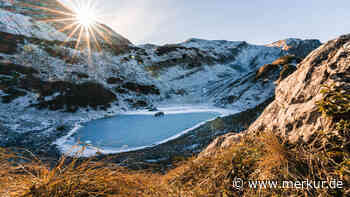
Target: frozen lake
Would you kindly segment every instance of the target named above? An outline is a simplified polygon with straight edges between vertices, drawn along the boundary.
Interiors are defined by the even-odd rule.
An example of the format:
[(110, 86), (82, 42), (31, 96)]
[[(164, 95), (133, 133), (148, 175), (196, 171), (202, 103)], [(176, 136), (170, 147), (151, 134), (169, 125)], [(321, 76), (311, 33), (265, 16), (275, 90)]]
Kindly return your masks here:
[(220, 115), (218, 113), (210, 112), (198, 112), (196, 113), (174, 114), (170, 114), (160, 117), (155, 117), (152, 115), (120, 115), (110, 118), (92, 121), (86, 124), (80, 129), (77, 132), (74, 136), (75, 139), (80, 141), (102, 149), (132, 149), (140, 147), (153, 145), (177, 135), (183, 131), (193, 127), (199, 123), (213, 118)]
[(224, 112), (217, 110), (185, 110), (171, 111), (165, 111), (165, 115), (160, 117), (154, 117), (155, 112), (131, 113), (120, 114), (109, 118), (94, 120), (83, 124), (72, 132), (58, 143), (61, 150), (66, 153), (78, 152), (76, 144), (79, 142), (81, 148), (82, 145), (89, 145), (83, 154), (85, 156), (93, 155), (97, 152), (106, 153), (114, 153), (140, 149), (163, 143), (172, 139), (174, 139), (206, 122), (224, 114)]

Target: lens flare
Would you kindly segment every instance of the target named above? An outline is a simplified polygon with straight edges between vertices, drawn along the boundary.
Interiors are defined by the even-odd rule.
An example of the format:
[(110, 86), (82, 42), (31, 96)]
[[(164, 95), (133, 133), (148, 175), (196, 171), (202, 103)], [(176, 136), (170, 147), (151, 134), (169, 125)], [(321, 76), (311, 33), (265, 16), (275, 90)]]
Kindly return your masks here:
[(86, 28), (87, 27), (92, 26), (95, 22), (96, 21), (95, 16), (93, 12), (93, 10), (91, 10), (88, 8), (82, 8), (77, 12), (76, 17), (77, 22)]
[(71, 41), (75, 42), (75, 49), (77, 50), (88, 49), (89, 55), (90, 57), (92, 48), (96, 49), (101, 52), (101, 42), (111, 45), (110, 39), (113, 34), (110, 29), (103, 25), (103, 23), (100, 18), (97, 7), (97, 0), (55, 0), (58, 5), (64, 9), (55, 9), (33, 5), (26, 5), (34, 8), (39, 9), (45, 12), (49, 13), (53, 16), (40, 20), (49, 23), (56, 23), (63, 24), (63, 27), (58, 30), (65, 33), (68, 35), (64, 43), (71, 42)]

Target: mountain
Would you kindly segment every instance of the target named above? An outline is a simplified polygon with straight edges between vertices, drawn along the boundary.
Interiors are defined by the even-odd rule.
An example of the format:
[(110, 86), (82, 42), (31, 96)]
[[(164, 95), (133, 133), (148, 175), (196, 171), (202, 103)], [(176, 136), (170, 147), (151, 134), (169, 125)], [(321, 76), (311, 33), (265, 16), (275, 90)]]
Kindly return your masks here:
[(313, 49), (317, 48), (322, 44), (319, 40), (311, 39), (304, 40), (293, 38), (288, 38), (290, 39), (280, 40), (267, 45), (266, 46), (274, 47), (278, 47), (285, 51), (286, 51), (290, 54), (292, 54), (302, 58), (305, 58)]
[[(5, 146), (34, 144), (33, 147), (44, 147), (65, 133), (78, 122), (84, 122), (132, 109), (143, 109), (154, 106), (184, 105), (184, 104), (217, 106), (242, 111), (253, 108), (269, 100), (274, 96), (275, 84), (296, 70), (297, 64), (303, 57), (275, 46), (258, 46), (243, 41), (203, 40), (193, 38), (181, 43), (158, 46), (149, 44), (136, 46), (115, 32), (111, 34), (112, 44), (105, 44), (101, 51), (93, 50), (91, 54), (84, 48), (74, 47), (78, 41), (74, 37), (66, 42), (68, 33), (57, 31), (59, 24), (41, 21), (42, 18), (53, 16), (40, 9), (33, 9), (20, 3), (40, 3), (39, 1), (14, 1), (15, 4), (1, 2), (0, 7), (0, 91), (1, 102), (0, 106), (1, 144)], [(308, 46), (303, 48), (302, 55), (318, 46), (313, 42), (300, 40), (301, 45)], [(66, 9), (53, 1), (40, 1), (41, 6), (47, 5), (49, 8)], [(64, 127), (64, 131), (56, 132)]]
[[(67, 19), (71, 17), (69, 14), (74, 15), (74, 12), (68, 7), (56, 0), (44, 0), (40, 1), (36, 0), (17, 0), (10, 3), (5, 1), (0, 2), (0, 6), (3, 10), (3, 21), (4, 27), (10, 28), (14, 31), (22, 35), (33, 36), (37, 38), (48, 39), (49, 37), (61, 41), (65, 41), (74, 28), (65, 28), (71, 25), (72, 21)], [(99, 23), (99, 33), (95, 33), (96, 39), (100, 42), (107, 42), (111, 45), (121, 47), (132, 45), (132, 43), (121, 35), (112, 30), (111, 28), (104, 24)], [(77, 38), (80, 33), (75, 33), (72, 37)], [(36, 34), (32, 31), (42, 32), (41, 35)], [(108, 35), (108, 40), (105, 40), (103, 35)], [(6, 10), (9, 12), (4, 12)]]

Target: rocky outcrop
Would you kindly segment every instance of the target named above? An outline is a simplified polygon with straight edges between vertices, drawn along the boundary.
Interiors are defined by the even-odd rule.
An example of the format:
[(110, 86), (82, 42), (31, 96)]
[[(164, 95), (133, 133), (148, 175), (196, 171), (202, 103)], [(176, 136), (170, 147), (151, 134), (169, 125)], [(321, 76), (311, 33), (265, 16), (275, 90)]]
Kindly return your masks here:
[(311, 39), (304, 40), (292, 38), (289, 38), (289, 39), (277, 41), (271, 44), (266, 45), (269, 46), (271, 46), (278, 47), (287, 52), (301, 58), (304, 58), (311, 52), (316, 48), (318, 48), (322, 44), (319, 40)]
[(9, 54), (15, 54), (17, 51), (17, 45), (19, 41), (13, 36), (13, 35), (2, 32), (0, 32), (0, 53)]
[(35, 105), (40, 109), (43, 108), (48, 108), (54, 110), (64, 109), (69, 112), (76, 112), (80, 108), (91, 107), (96, 110), (98, 109), (107, 110), (107, 108), (111, 106), (111, 103), (116, 102), (117, 98), (115, 94), (102, 86), (103, 85), (93, 82), (86, 82), (81, 84), (77, 84), (66, 82), (58, 81), (51, 83), (45, 82), (42, 88), (49, 90), (53, 93), (59, 94), (51, 98), (46, 100), (44, 96), (39, 98), (39, 103)]
[(280, 133), (284, 136), (287, 136), (290, 140), (295, 142), (299, 140), (307, 141), (313, 134), (322, 130), (332, 130), (333, 124), (319, 112), (319, 108), (317, 102), (323, 98), (321, 90), (324, 85), (330, 86), (336, 83), (336, 86), (344, 88), (344, 94), (350, 95), (350, 87), (349, 83), (350, 75), (350, 66), (349, 68), (350, 55), (349, 51), (343, 47), (350, 42), (350, 35), (346, 35), (327, 43), (310, 54), (299, 66), (298, 70), (292, 75), (280, 83), (276, 90), (276, 99), (264, 112), (260, 118), (250, 127), (250, 130), (270, 130)]
[(159, 89), (154, 85), (147, 85), (139, 84), (131, 82), (124, 83), (122, 87), (130, 91), (131, 91), (147, 95), (148, 94), (155, 94), (159, 95), (160, 93)]
[(116, 77), (111, 77), (107, 79), (107, 83), (110, 84), (119, 84), (123, 83), (124, 79), (123, 79)]

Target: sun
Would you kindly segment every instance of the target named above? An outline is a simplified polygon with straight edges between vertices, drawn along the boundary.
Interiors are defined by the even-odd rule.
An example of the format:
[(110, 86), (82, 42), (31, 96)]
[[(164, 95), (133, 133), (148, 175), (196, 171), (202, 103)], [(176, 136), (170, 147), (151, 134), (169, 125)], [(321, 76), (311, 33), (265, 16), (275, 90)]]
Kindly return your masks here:
[(110, 37), (113, 35), (113, 32), (104, 26), (97, 8), (97, 0), (55, 0), (58, 4), (62, 6), (67, 11), (63, 11), (60, 9), (53, 9), (45, 7), (41, 7), (33, 5), (28, 6), (58, 15), (58, 17), (45, 19), (41, 20), (43, 21), (51, 23), (51, 22), (56, 23), (56, 22), (64, 24), (63, 28), (59, 29), (59, 31), (67, 33), (67, 37), (64, 43), (71, 41), (75, 42), (75, 49), (79, 50), (84, 49), (88, 49), (89, 55), (90, 57), (92, 48), (96, 49), (101, 52), (101, 42), (111, 45)]
[(93, 10), (88, 7), (84, 7), (77, 10), (76, 11), (76, 19), (78, 23), (86, 28), (90, 28), (89, 27), (94, 25), (95, 24), (97, 20)]
[(75, 5), (73, 4), (72, 8), (75, 16), (76, 22), (86, 28), (90, 28), (96, 24), (99, 19), (98, 20), (98, 15), (96, 12), (96, 8), (92, 3), (91, 5), (91, 1), (86, 1), (85, 3), (83, 2), (79, 3)]

